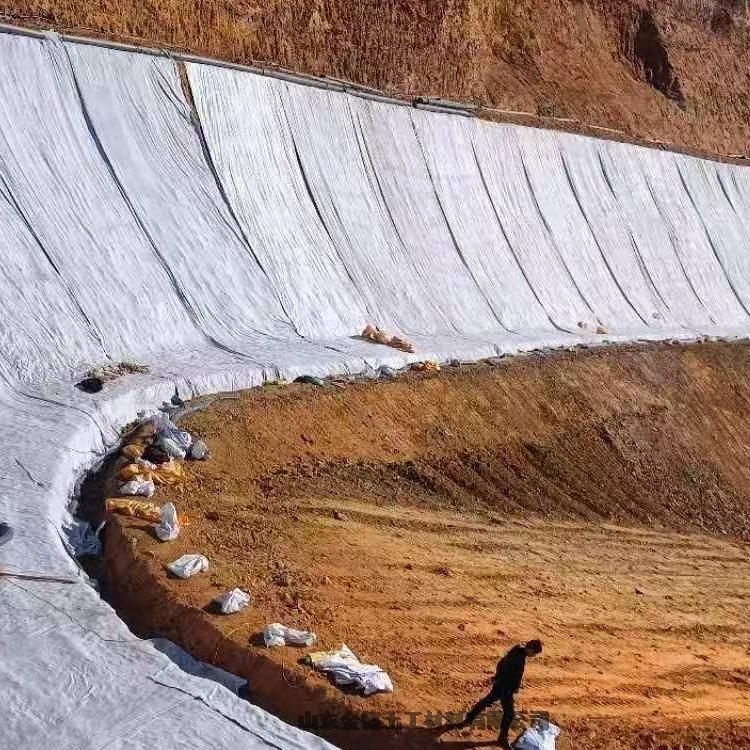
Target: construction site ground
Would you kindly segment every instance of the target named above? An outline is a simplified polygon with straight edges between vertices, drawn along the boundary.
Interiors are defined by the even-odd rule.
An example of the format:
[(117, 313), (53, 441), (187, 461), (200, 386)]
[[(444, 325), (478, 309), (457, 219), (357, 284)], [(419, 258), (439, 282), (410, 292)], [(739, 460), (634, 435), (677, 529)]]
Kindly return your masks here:
[[(750, 747), (750, 448), (746, 439), (750, 410), (750, 345), (702, 342), (691, 346), (657, 345), (533, 355), (374, 382), (358, 380), (322, 387), (300, 384), (264, 387), (217, 401), (182, 424), (211, 447), (210, 461), (189, 463), (186, 483), (158, 490), (158, 503), (171, 500), (192, 519), (175, 542), (160, 543), (147, 522), (115, 517), (106, 531), (107, 595), (138, 635), (171, 637), (198, 657), (249, 679), (250, 700), (291, 722), (305, 724), (343, 748), (468, 748), (493, 744), (497, 731), (491, 724), (443, 734), (432, 726), (439, 715), (464, 711), (487, 690), (497, 659), (516, 642), (539, 636), (546, 644), (542, 656), (530, 662), (517, 706), (526, 722), (533, 712), (547, 713), (562, 729), (557, 748), (707, 750)], [(346, 644), (364, 661), (378, 664), (390, 674), (396, 691), (366, 698), (339, 689), (298, 661), (306, 652)], [(271, 621), (315, 631), (320, 642), (314, 649), (265, 649), (259, 635)], [(209, 571), (184, 581), (168, 575), (165, 565), (185, 553), (203, 553), (211, 561)], [(251, 607), (232, 616), (216, 614), (211, 601), (236, 586), (252, 595)]]

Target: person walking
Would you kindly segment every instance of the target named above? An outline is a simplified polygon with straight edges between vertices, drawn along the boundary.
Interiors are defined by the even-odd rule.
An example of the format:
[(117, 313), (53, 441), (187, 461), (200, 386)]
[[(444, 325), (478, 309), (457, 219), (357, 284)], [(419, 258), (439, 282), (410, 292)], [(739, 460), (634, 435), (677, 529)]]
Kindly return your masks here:
[(464, 728), (470, 725), (482, 711), (497, 702), (501, 703), (503, 713), (498, 741), (499, 745), (507, 750), (511, 748), (508, 737), (511, 726), (515, 716), (514, 697), (516, 692), (520, 689), (525, 668), (526, 659), (542, 653), (542, 642), (536, 638), (522, 645), (517, 645), (511, 648), (500, 660), (497, 665), (491, 690), (470, 709), (464, 720), (458, 727)]

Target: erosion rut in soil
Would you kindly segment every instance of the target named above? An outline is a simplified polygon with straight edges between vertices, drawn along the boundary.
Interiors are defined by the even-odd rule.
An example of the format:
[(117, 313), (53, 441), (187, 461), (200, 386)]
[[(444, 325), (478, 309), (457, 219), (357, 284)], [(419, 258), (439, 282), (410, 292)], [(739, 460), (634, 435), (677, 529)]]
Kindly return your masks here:
[[(434, 376), (409, 374), (387, 382), (350, 382), (342, 388), (293, 385), (260, 389), (215, 404), (185, 422), (212, 447), (210, 462), (189, 465), (189, 481), (161, 493), (194, 519), (176, 542), (161, 545), (144, 522), (117, 519), (108, 527), (107, 556), (112, 600), (138, 634), (172, 637), (200, 658), (249, 678), (252, 700), (292, 722), (332, 714), (340, 724), (316, 729), (342, 747), (470, 747), (493, 738), (491, 727), (438, 736), (427, 725), (436, 712), (464, 711), (486, 688), (496, 660), (513, 642), (542, 637), (546, 652), (530, 665), (518, 705), (524, 712), (545, 711), (564, 728), (558, 748), (714, 748), (750, 746), (750, 515), (747, 428), (750, 411), (750, 346), (706, 343), (687, 347), (655, 346), (525, 357), (503, 363), (449, 368)], [(359, 656), (388, 670), (396, 692), (367, 698), (342, 692), (297, 662), (306, 650), (262, 648), (257, 639), (264, 625), (275, 621), (316, 631), (324, 648), (347, 643)], [(201, 552), (212, 561), (208, 573), (183, 582), (167, 577), (164, 565), (185, 552)], [(229, 618), (211, 613), (211, 599), (236, 585), (252, 594), (252, 607)], [(344, 716), (354, 716), (358, 731), (341, 729)], [(392, 715), (402, 719), (402, 729), (388, 728)]]

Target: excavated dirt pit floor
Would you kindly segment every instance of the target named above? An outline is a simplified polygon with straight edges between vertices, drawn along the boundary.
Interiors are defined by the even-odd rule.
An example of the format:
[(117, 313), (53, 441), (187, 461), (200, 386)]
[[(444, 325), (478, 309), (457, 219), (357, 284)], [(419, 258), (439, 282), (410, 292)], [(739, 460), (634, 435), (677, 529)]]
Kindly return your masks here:
[[(176, 542), (160, 544), (148, 523), (115, 517), (107, 529), (108, 596), (138, 635), (170, 637), (196, 656), (249, 679), (252, 701), (295, 724), (301, 721), (343, 748), (468, 748), (493, 744), (497, 731), (483, 725), (441, 736), (430, 725), (437, 712), (463, 711), (487, 689), (497, 658), (518, 641), (538, 636), (546, 643), (542, 657), (530, 661), (516, 708), (528, 715), (544, 711), (563, 729), (557, 748), (723, 749), (750, 747), (750, 377), (750, 345), (705, 343), (688, 346), (633, 347), (524, 357), (377, 382), (351, 382), (340, 388), (296, 384), (241, 393), (187, 419), (183, 425), (210, 444), (211, 461), (187, 464), (189, 479), (180, 487), (159, 489), (157, 502), (172, 501), (193, 519)], [(367, 698), (343, 692), (297, 661), (309, 650), (338, 647), (343, 641), (362, 659), (387, 669), (396, 692)], [(259, 638), (264, 625), (276, 621), (317, 632), (319, 647), (266, 649)], [(209, 557), (210, 570), (186, 581), (169, 576), (164, 566), (185, 552)], [(252, 594), (251, 607), (230, 617), (212, 613), (212, 598), (236, 586)]]

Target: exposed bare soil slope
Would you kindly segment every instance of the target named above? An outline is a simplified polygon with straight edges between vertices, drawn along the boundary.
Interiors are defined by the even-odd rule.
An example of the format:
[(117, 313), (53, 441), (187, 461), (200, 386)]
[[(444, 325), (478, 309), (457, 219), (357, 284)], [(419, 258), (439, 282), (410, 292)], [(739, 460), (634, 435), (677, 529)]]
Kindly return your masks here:
[[(451, 368), (435, 376), (409, 375), (390, 382), (350, 383), (343, 389), (295, 385), (251, 391), (190, 418), (186, 426), (209, 441), (214, 457), (206, 464), (191, 464), (188, 484), (159, 492), (194, 519), (175, 543), (159, 544), (146, 523), (118, 520), (109, 525), (107, 555), (114, 602), (138, 634), (173, 637), (198, 656), (249, 678), (254, 701), (293, 722), (307, 711), (313, 716), (378, 714), (383, 729), (319, 729), (342, 747), (467, 748), (493, 739), (491, 728), (439, 736), (425, 725), (428, 713), (465, 710), (485, 689), (496, 658), (515, 642), (538, 635), (547, 643), (543, 658), (530, 665), (519, 705), (526, 711), (546, 711), (565, 728), (559, 748), (750, 748), (750, 515), (747, 428), (750, 411), (750, 346), (705, 344), (687, 347), (659, 346), (510, 359), (500, 365)], [(389, 670), (396, 693), (365, 698), (345, 694), (296, 661), (305, 650), (266, 650), (257, 641), (264, 624), (275, 621), (316, 630), (324, 648), (347, 643), (357, 654)], [(164, 565), (186, 551), (207, 554), (210, 572), (183, 582), (167, 576)], [(211, 598), (238, 585), (253, 594), (252, 607), (228, 618), (211, 612)], [(400, 730), (388, 729), (391, 711), (407, 726)]]

